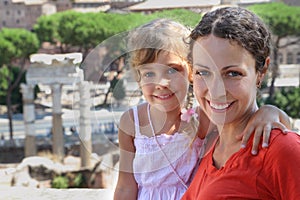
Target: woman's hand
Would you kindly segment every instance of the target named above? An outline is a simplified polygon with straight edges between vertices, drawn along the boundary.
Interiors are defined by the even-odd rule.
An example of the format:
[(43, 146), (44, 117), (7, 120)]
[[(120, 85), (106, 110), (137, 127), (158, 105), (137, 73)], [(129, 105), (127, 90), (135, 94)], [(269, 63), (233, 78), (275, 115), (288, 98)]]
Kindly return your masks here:
[(291, 125), (290, 122), (289, 117), (285, 112), (274, 106), (270, 105), (265, 105), (256, 111), (256, 112), (251, 118), (248, 123), (245, 129), (238, 137), (238, 138), (243, 140), (242, 141), (241, 147), (243, 148), (246, 146), (247, 142), (252, 134), (254, 133), (254, 137), (252, 149), (251, 154), (256, 155), (258, 151), (258, 147), (260, 142), (261, 142), (261, 136), (263, 136), (262, 139), (262, 147), (264, 148), (268, 147), (271, 130), (275, 128), (281, 129), (285, 134), (287, 131), (287, 129), (291, 129)]

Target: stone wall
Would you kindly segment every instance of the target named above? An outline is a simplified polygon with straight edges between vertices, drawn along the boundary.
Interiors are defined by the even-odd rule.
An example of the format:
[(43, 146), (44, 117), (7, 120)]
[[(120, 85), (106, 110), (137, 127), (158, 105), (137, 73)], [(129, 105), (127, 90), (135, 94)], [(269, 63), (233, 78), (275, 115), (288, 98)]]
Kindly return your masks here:
[(113, 190), (111, 189), (56, 189), (46, 188), (38, 189), (34, 188), (16, 187), (2, 187), (0, 186), (1, 195), (1, 199), (6, 200), (17, 200), (15, 199), (22, 200), (36, 200), (40, 199), (45, 200), (59, 200), (63, 199), (68, 200), (86, 200), (84, 199), (93, 200), (112, 200), (113, 198)]

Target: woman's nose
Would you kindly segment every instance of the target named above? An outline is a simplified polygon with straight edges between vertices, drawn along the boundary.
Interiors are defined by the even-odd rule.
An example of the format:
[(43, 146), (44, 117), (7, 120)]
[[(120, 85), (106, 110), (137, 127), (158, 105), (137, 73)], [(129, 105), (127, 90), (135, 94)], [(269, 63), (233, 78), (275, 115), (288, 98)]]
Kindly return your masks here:
[(211, 84), (207, 87), (209, 87), (209, 91), (212, 98), (218, 98), (224, 96), (226, 93), (226, 89), (224, 83), (222, 79), (216, 79), (218, 78), (214, 79), (212, 82), (208, 83)]

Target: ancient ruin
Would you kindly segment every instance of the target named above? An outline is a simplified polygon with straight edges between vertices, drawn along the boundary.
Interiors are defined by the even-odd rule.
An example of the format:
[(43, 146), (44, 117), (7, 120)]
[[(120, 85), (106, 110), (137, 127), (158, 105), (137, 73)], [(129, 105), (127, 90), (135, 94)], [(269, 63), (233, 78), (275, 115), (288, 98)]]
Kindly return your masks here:
[(90, 97), (90, 86), (88, 82), (84, 81), (83, 72), (79, 67), (79, 66), (82, 61), (82, 53), (71, 53), (69, 54), (56, 54), (52, 55), (46, 54), (33, 54), (30, 59), (31, 63), (26, 75), (26, 84), (21, 84), (21, 89), (23, 97), (23, 101), (25, 136), (25, 157), (31, 156), (35, 156), (37, 152), (35, 141), (35, 116), (34, 93), (34, 89), (37, 84), (49, 85), (51, 89), (53, 107), (52, 105), (52, 130), (53, 138), (52, 150), (54, 155), (58, 161), (62, 162), (64, 157), (64, 143), (62, 119), (62, 107), (61, 103), (62, 87), (64, 85), (74, 85), (80, 93), (80, 99), (79, 106), (80, 104), (79, 130), (80, 128), (79, 135), (81, 144), (80, 149), (82, 167), (90, 167), (90, 155), (92, 151), (91, 140), (91, 131), (90, 110), (91, 106)]

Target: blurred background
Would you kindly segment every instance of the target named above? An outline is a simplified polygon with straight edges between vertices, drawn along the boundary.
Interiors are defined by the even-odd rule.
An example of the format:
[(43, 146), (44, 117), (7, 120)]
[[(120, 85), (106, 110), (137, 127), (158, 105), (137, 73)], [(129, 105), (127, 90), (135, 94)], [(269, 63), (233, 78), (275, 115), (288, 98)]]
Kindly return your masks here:
[[(144, 101), (139, 89), (130, 73), (126, 59), (126, 36), (127, 32), (140, 25), (157, 18), (170, 18), (178, 21), (191, 28), (197, 24), (204, 13), (222, 6), (239, 6), (248, 8), (260, 16), (273, 32), (273, 49), (270, 69), (261, 89), (258, 101), (260, 105), (273, 104), (285, 111), (291, 118), (293, 130), (300, 131), (300, 0), (186, 0), (148, 0), (144, 1), (134, 0), (0, 0), (0, 7), (0, 170), (5, 176), (0, 181), (0, 185), (12, 186), (17, 185), (39, 187), (70, 188), (114, 188), (118, 158), (118, 142), (117, 133), (119, 116), (128, 108)], [(26, 182), (16, 175), (26, 167)], [(55, 167), (58, 162), (60, 167)]]

